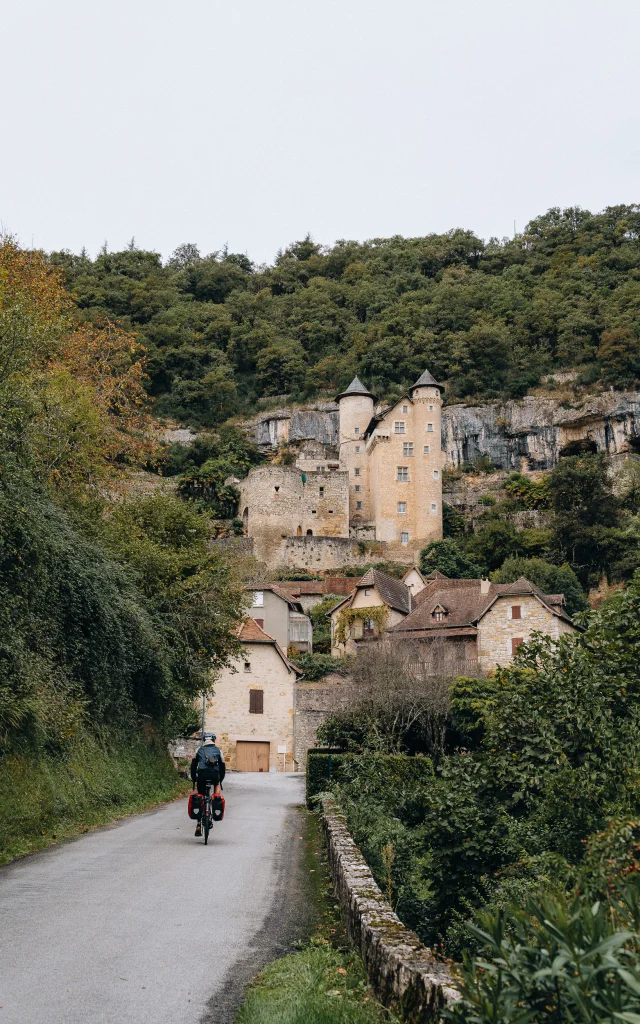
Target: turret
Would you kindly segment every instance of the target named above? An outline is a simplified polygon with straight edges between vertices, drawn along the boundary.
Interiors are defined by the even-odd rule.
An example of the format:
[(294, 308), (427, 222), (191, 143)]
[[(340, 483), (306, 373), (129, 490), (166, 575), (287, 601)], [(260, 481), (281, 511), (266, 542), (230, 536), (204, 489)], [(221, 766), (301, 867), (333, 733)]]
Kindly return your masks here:
[(340, 464), (349, 472), (349, 492), (350, 518), (356, 516), (364, 521), (368, 520), (370, 513), (368, 472), (366, 455), (365, 432), (374, 414), (374, 397), (356, 376), (347, 389), (336, 397), (339, 409)]
[(445, 461), (441, 443), (441, 415), (443, 384), (437, 382), (429, 371), (425, 371), (408, 391), (413, 404), (415, 467), (415, 536), (421, 547), (427, 542), (442, 539), (442, 473)]

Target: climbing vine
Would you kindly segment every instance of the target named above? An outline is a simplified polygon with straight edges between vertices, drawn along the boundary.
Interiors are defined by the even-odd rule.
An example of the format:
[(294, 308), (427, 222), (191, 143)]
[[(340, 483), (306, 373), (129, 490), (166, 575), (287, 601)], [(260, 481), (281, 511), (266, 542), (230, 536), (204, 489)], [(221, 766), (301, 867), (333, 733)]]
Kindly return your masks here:
[(354, 622), (372, 620), (377, 633), (381, 634), (386, 624), (388, 616), (388, 609), (385, 605), (343, 609), (338, 615), (335, 634), (336, 644), (344, 644)]

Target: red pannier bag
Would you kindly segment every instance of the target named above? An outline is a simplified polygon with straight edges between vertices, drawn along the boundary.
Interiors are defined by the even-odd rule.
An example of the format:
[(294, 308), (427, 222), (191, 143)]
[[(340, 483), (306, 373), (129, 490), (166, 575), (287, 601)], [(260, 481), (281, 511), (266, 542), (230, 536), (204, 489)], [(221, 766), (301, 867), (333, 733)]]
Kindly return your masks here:
[(204, 797), (196, 792), (192, 792), (189, 796), (188, 805), (188, 814), (190, 818), (196, 820), (200, 817), (204, 802)]

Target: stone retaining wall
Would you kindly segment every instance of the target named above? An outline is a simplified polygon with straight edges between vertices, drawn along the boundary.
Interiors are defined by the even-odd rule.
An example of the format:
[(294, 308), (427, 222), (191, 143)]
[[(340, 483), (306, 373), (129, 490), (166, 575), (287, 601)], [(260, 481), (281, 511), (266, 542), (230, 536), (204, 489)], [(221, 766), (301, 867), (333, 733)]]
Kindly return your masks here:
[(440, 1019), (440, 1013), (444, 1005), (459, 998), (447, 965), (435, 959), (428, 948), (424, 947), (415, 934), (404, 926), (384, 898), (369, 868), (349, 832), (344, 816), (339, 813), (332, 798), (323, 800), (323, 820), (329, 859), (335, 890), (342, 907), (351, 941), (360, 951), (365, 963), (369, 980), (377, 996), (384, 1005), (398, 1013), (410, 1024), (426, 1024)]

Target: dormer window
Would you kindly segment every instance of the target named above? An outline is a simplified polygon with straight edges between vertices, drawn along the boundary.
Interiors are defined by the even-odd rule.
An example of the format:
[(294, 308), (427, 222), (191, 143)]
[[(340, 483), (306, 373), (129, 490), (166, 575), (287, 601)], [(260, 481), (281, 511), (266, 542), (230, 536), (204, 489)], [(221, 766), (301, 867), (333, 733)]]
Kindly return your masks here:
[(432, 619), (436, 622), (441, 622), (445, 620), (447, 614), (447, 610), (441, 604), (437, 604), (432, 611)]

